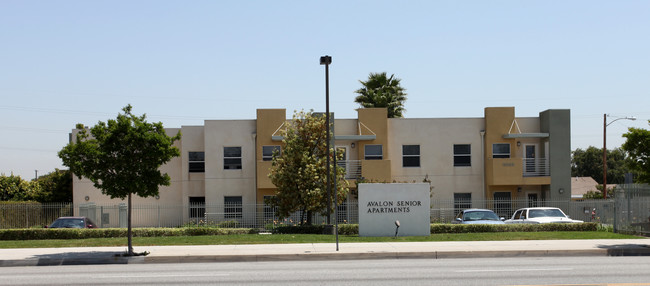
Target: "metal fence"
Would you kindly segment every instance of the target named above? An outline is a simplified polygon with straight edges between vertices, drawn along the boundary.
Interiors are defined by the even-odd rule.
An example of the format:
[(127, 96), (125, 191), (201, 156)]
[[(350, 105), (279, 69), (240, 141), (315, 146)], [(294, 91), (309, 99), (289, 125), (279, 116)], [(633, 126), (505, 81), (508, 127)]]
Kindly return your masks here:
[[(431, 222), (451, 222), (460, 210), (468, 208), (484, 208), (494, 210), (500, 217), (509, 218), (516, 209), (527, 207), (539, 207), (544, 206), (561, 208), (569, 217), (589, 222), (597, 222), (613, 226), (616, 231), (633, 231), (650, 233), (650, 187), (646, 185), (619, 185), (615, 198), (604, 200), (558, 201), (538, 200), (435, 200), (431, 201), (430, 216)], [(239, 227), (269, 229), (282, 225), (300, 224), (301, 214), (297, 212), (286, 218), (275, 217), (274, 209), (264, 204), (197, 204), (183, 205), (137, 204), (132, 207), (133, 227), (176, 227), (192, 225), (213, 225), (225, 227)], [(0, 229), (40, 227), (49, 224), (58, 217), (74, 215), (90, 217), (101, 228), (127, 227), (127, 204), (46, 204), (30, 203), (28, 204), (0, 204)], [(339, 205), (336, 214), (331, 216), (331, 222), (358, 224), (359, 210), (356, 200)], [(322, 215), (313, 215), (312, 222), (316, 224), (327, 223), (327, 218)]]
[(615, 204), (614, 208), (616, 211), (613, 215), (613, 221), (614, 229), (621, 232), (630, 232), (643, 233), (646, 235), (650, 235), (650, 186), (646, 184), (645, 185), (633, 184), (627, 184), (623, 185), (617, 185), (615, 196)]

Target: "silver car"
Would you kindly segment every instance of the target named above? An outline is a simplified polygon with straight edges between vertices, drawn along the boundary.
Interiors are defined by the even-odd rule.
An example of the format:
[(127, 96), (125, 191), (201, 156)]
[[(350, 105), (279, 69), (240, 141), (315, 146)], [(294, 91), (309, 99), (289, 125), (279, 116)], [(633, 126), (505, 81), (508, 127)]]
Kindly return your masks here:
[(456, 217), (452, 223), (461, 224), (504, 224), (504, 218), (499, 218), (493, 211), (485, 209), (467, 209), (460, 212)]

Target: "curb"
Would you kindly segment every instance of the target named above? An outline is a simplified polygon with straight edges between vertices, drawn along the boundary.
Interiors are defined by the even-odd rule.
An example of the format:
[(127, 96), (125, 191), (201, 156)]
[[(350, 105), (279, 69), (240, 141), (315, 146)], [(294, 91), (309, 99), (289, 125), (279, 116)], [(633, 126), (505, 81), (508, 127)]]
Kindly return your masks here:
[(598, 256), (650, 256), (650, 248), (644, 247), (621, 247), (623, 248), (603, 249), (565, 250), (518, 250), (496, 251), (442, 251), (420, 252), (374, 252), (352, 253), (309, 253), (287, 254), (239, 255), (182, 255), (123, 257), (114, 256), (60, 257), (62, 258), (51, 257), (32, 259), (10, 260), (0, 260), (0, 267), (35, 266), (82, 265), (123, 264), (147, 264), (170, 263), (203, 263), (226, 262), (262, 262), (285, 261), (350, 260), (395, 259), (442, 259), (465, 258), (493, 258), (516, 257), (556, 257), (579, 256), (589, 257)]

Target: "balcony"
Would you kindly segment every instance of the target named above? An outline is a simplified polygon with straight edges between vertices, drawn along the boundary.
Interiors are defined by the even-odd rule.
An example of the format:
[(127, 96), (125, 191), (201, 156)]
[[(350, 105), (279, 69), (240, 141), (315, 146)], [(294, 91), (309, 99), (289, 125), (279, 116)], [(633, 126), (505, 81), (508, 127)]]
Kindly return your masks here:
[(337, 165), (345, 169), (346, 170), (346, 174), (345, 178), (348, 180), (353, 180), (361, 178), (365, 178), (371, 180), (380, 181), (384, 181), (389, 182), (391, 179), (390, 163), (391, 164), (390, 160), (345, 160), (343, 161), (337, 161)]
[(487, 158), (486, 181), (488, 185), (541, 185), (550, 184), (550, 168), (547, 159), (542, 158), (538, 159), (506, 158)]
[(537, 177), (550, 176), (550, 169), (547, 158), (524, 158), (522, 163), (523, 167), (523, 177)]
[(346, 171), (345, 179), (356, 179), (360, 178), (362, 173), (361, 160), (344, 160), (342, 161), (337, 161), (337, 165), (340, 167), (345, 169)]

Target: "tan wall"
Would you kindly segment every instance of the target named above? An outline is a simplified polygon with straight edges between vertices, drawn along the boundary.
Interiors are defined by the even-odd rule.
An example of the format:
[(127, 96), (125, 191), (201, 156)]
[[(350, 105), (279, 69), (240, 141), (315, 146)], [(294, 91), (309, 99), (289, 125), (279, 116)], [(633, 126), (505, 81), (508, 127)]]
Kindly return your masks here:
[[(255, 203), (255, 181), (256, 165), (255, 142), (255, 120), (213, 120), (205, 122), (206, 169), (205, 176), (205, 195), (207, 204), (224, 204), (224, 196), (242, 196), (242, 202), (245, 204)], [(224, 169), (224, 147), (241, 147), (242, 153), (242, 169)], [(223, 210), (219, 210), (211, 212), (223, 212)]]
[[(480, 131), (484, 129), (484, 120), (480, 118), (426, 118), (416, 119), (394, 118), (388, 121), (391, 136), (389, 140), (391, 159), (392, 178), (399, 182), (422, 182), (426, 176), (433, 187), (434, 198), (445, 199), (453, 199), (453, 192), (472, 193), (472, 197), (483, 197), (483, 154)], [(471, 144), (471, 167), (454, 167), (453, 144)], [(420, 145), (420, 167), (403, 167), (402, 156), (402, 145)]]
[[(205, 152), (204, 126), (183, 126), (181, 130), (183, 135), (182, 142), (181, 156), (182, 160), (182, 176), (180, 177), (182, 182), (182, 202), (184, 206), (189, 206), (189, 197), (205, 197), (205, 173), (189, 173), (189, 152)], [(206, 153), (206, 169), (207, 165), (208, 157)]]
[(368, 180), (379, 182), (392, 182), (390, 166), (390, 160), (363, 160), (361, 164), (362, 168), (362, 177)]
[(277, 130), (287, 121), (286, 116), (286, 109), (257, 109), (256, 132), (256, 144), (255, 148), (256, 156), (256, 173), (257, 189), (262, 189), (275, 188), (268, 176), (271, 165), (271, 161), (262, 161), (262, 146), (281, 146), (283, 151), (284, 147), (281, 141), (272, 141), (272, 135), (277, 131), (275, 135), (279, 136), (280, 132)]
[[(485, 147), (486, 151), (485, 166), (485, 180), (488, 191), (488, 198), (491, 198), (495, 191), (510, 191), (513, 197), (524, 196), (518, 189), (526, 189), (528, 193), (537, 193), (541, 196), (541, 186), (550, 184), (551, 180), (550, 176), (540, 177), (523, 177), (523, 163), (522, 159), (525, 158), (525, 145), (536, 145), (536, 158), (546, 158), (545, 149), (548, 138), (516, 138), (506, 139), (502, 137), (509, 133), (513, 134), (522, 133), (540, 133), (540, 119), (537, 117), (529, 117), (515, 118), (515, 112), (514, 107), (499, 107), (497, 108), (485, 108), (486, 133), (485, 138)], [(492, 158), (492, 143), (509, 143), (511, 152), (510, 158)], [(516, 124), (512, 123), (516, 118)]]
[[(359, 160), (363, 160), (362, 165), (362, 175), (367, 179), (372, 179), (380, 181), (392, 181), (389, 157), (391, 159), (390, 147), (388, 139), (390, 135), (388, 129), (387, 108), (360, 108), (358, 111), (358, 120), (362, 125), (360, 132), (363, 135), (376, 135), (376, 139), (368, 141), (358, 141), (357, 154)], [(364, 151), (365, 145), (374, 145), (376, 144), (382, 145), (383, 153), (383, 160), (379, 161), (371, 160), (364, 160)]]

